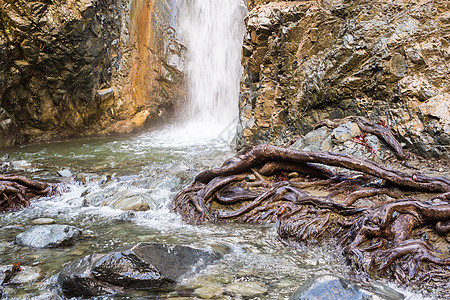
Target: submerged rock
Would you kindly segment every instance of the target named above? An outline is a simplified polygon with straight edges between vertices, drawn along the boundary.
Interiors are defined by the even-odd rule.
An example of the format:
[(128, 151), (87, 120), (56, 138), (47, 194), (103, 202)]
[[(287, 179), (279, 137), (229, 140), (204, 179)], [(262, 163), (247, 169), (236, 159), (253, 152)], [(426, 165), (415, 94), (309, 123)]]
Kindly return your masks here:
[(126, 196), (120, 197), (116, 200), (109, 204), (111, 206), (116, 209), (120, 209), (126, 211), (146, 211), (150, 209), (150, 205), (144, 200), (142, 196), (138, 195), (135, 196), (127, 197)]
[(16, 244), (37, 248), (46, 248), (68, 246), (73, 245), (76, 241), (81, 235), (81, 230), (75, 227), (67, 225), (39, 225), (31, 228), (24, 232), (23, 232), (16, 236), (15, 241)]
[(244, 297), (251, 298), (265, 294), (268, 290), (267, 287), (266, 287), (259, 283), (255, 282), (236, 282), (226, 286), (226, 291), (236, 297)]
[(364, 300), (393, 299), (399, 300), (404, 299), (404, 296), (398, 293), (392, 293), (389, 295), (384, 295), (376, 294), (358, 287), (350, 282), (338, 277), (328, 275), (315, 278), (305, 283), (296, 291), (291, 296), (288, 300), (333, 300), (337, 299), (342, 300)]
[(76, 262), (69, 265), (62, 270), (58, 278), (58, 282), (62, 288), (64, 295), (68, 297), (95, 296), (120, 293), (127, 289), (151, 289), (177, 285), (183, 278), (193, 274), (220, 258), (220, 254), (181, 245), (170, 245), (151, 243), (140, 243), (130, 248), (105, 254), (94, 254), (87, 256)]
[(222, 284), (212, 283), (208, 283), (208, 285), (195, 289), (194, 293), (200, 298), (205, 299), (209, 299), (220, 296), (224, 292), (224, 288)]

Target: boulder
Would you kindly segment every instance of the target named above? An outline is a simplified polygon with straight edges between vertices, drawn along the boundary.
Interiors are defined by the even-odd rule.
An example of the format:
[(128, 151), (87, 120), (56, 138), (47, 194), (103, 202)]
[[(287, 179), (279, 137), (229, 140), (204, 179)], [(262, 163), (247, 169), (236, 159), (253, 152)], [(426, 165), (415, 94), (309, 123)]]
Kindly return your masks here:
[(349, 121), (332, 130), (334, 131), (333, 132), (332, 137), (336, 140), (340, 142), (344, 142), (351, 139), (353, 137), (355, 137), (361, 135), (362, 133), (358, 125), (357, 124), (350, 121)]
[[(361, 158), (370, 159), (379, 162), (384, 162), (386, 157), (392, 154), (390, 149), (387, 149), (377, 136), (370, 134), (365, 135), (363, 139), (364, 140), (352, 139), (361, 135), (361, 132), (356, 123), (348, 122), (332, 130), (324, 126), (309, 132), (303, 137), (296, 140), (290, 147), (291, 148), (303, 151), (327, 151), (355, 156)], [(334, 170), (338, 170), (334, 167), (329, 167)], [(365, 145), (362, 144), (364, 141)]]
[(116, 251), (106, 254), (93, 254), (85, 257), (80, 260), (65, 267), (59, 275), (58, 282), (62, 289), (65, 296), (70, 297), (95, 296), (120, 293), (127, 289), (152, 289), (177, 285), (183, 278), (191, 275), (220, 258), (220, 254), (181, 245), (169, 245), (153, 243), (140, 243), (129, 248)]
[(333, 300), (337, 299), (342, 300), (354, 300), (387, 299), (398, 300), (405, 299), (403, 295), (390, 290), (384, 294), (374, 293), (361, 288), (348, 281), (341, 278), (329, 275), (327, 275), (311, 279), (303, 284), (299, 289), (292, 294), (289, 300)]
[(15, 241), (16, 244), (37, 248), (47, 248), (68, 246), (73, 245), (76, 241), (81, 235), (81, 230), (75, 227), (67, 225), (39, 225), (31, 228), (24, 232), (23, 232), (16, 236)]

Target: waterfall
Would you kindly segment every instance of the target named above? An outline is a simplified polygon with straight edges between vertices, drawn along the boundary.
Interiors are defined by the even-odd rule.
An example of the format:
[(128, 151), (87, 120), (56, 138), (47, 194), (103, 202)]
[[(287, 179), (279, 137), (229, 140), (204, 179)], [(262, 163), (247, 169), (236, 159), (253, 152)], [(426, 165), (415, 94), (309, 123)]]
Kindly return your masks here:
[(188, 120), (196, 124), (197, 129), (207, 134), (219, 134), (227, 128), (229, 129), (235, 125), (238, 113), (239, 82), (242, 74), (241, 55), (243, 36), (245, 31), (244, 20), (247, 8), (243, 0), (185, 0), (180, 19), (180, 30), (182, 44), (186, 47), (185, 70), (189, 90), (185, 114)]

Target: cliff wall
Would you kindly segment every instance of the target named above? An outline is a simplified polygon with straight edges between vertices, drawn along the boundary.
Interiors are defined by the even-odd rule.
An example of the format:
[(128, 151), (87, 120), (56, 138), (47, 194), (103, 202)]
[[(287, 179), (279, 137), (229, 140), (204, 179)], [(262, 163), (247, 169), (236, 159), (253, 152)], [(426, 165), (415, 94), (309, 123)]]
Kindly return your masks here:
[(349, 1), (339, 0), (293, 1), (268, 1), (248, 0), (250, 11), (246, 19), (247, 33), (244, 40), (243, 55), (244, 76), (241, 82), (240, 113), (238, 129), (238, 147), (258, 143), (269, 143), (282, 144), (294, 136), (303, 134), (311, 130), (315, 123), (325, 118), (340, 118), (350, 115), (363, 115), (375, 122), (385, 122), (408, 149), (425, 156), (436, 156), (449, 155), (450, 135), (450, 37), (450, 3), (446, 1), (370, 0)]
[(171, 114), (180, 95), (183, 78), (179, 70), (168, 63), (169, 56), (177, 55), (174, 51), (177, 45), (173, 40), (173, 33), (170, 29), (170, 1), (158, 0), (50, 0), (32, 1), (0, 0), (0, 147), (10, 145), (63, 138), (67, 137), (129, 132), (156, 121), (161, 116)]

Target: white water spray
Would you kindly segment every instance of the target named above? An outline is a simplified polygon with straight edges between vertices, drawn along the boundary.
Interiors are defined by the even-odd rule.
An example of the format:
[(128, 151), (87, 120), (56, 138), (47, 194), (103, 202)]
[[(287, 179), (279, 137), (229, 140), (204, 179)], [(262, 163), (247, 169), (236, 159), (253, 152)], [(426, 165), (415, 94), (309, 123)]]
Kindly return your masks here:
[(247, 9), (243, 0), (186, 0), (180, 18), (180, 28), (181, 40), (188, 50), (185, 63), (185, 73), (187, 77), (189, 92), (186, 114), (191, 123), (193, 131), (199, 131), (208, 136), (213, 137), (234, 126), (238, 113), (239, 82), (242, 74), (241, 55), (243, 36), (245, 30), (244, 19)]

